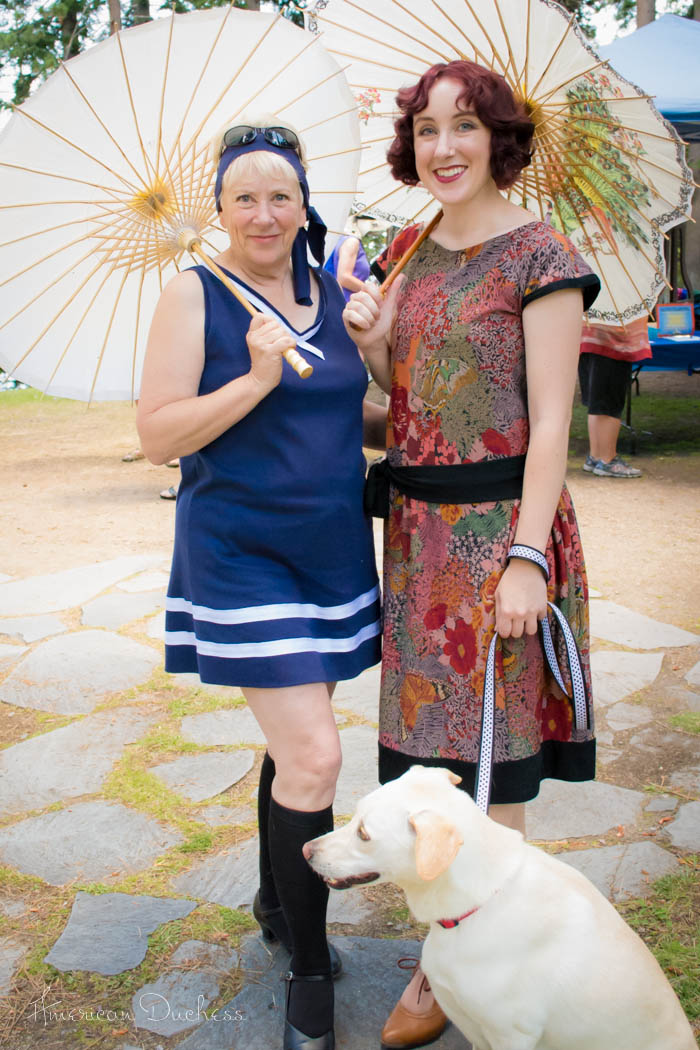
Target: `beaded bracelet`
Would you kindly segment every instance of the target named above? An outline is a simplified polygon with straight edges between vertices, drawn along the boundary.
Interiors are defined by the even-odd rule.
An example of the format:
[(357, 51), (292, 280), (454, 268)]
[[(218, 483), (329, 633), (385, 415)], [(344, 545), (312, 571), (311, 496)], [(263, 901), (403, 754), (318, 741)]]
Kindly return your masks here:
[(509, 548), (507, 557), (508, 562), (512, 558), (530, 561), (536, 564), (542, 571), (548, 582), (550, 576), (548, 564), (545, 555), (535, 548), (521, 544), (515, 544)]

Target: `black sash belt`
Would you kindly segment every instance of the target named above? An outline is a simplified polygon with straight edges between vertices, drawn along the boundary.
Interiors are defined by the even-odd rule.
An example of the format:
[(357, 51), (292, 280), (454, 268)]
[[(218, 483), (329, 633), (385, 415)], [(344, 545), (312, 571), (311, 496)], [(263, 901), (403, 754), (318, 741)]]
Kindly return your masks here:
[(369, 469), (364, 490), (364, 512), (375, 517), (388, 518), (390, 510), (390, 486), (394, 485), (399, 491), (412, 498), (431, 503), (461, 504), (521, 498), (526, 455), (522, 455), (464, 464), (392, 467), (385, 458), (373, 463)]

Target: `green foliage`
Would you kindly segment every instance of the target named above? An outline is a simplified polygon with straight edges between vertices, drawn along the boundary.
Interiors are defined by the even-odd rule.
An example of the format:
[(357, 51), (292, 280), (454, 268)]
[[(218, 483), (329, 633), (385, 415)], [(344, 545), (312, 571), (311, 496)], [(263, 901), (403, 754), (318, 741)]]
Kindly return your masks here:
[(687, 711), (669, 717), (669, 721), (672, 726), (688, 733), (696, 734), (700, 734), (700, 713)]
[(700, 1016), (700, 954), (698, 946), (700, 936), (699, 911), (700, 900), (699, 857), (690, 856), (682, 860), (683, 868), (680, 872), (665, 876), (654, 884), (653, 892), (648, 898), (631, 900), (617, 906), (623, 917), (642, 938), (653, 953), (664, 970), (691, 1023), (696, 1022)]
[(211, 847), (213, 843), (214, 837), (212, 833), (204, 831), (194, 832), (184, 843), (179, 846), (179, 851), (185, 853), (207, 852)]
[[(109, 14), (106, 0), (48, 0), (42, 5), (29, 0), (0, 0), (0, 71), (13, 77), (13, 104), (20, 105), (32, 91), (64, 61), (80, 53), (87, 45), (104, 39), (109, 34)], [(177, 13), (223, 5), (221, 0), (164, 0), (160, 4), (146, 0), (122, 0), (122, 21), (124, 29), (151, 20), (153, 11), (173, 10)], [(307, 0), (272, 0), (275, 6), (295, 24), (303, 26), (303, 14)], [(261, 0), (234, 0), (234, 6), (259, 10)], [(0, 107), (7, 108), (7, 104), (0, 101)]]
[(99, 38), (100, 32), (98, 13), (103, 5), (101, 0), (53, 0), (39, 7), (28, 0), (0, 0), (0, 69), (14, 72), (14, 86), (13, 103), (20, 104), (37, 84), (56, 69), (61, 62), (78, 54), (88, 42)]

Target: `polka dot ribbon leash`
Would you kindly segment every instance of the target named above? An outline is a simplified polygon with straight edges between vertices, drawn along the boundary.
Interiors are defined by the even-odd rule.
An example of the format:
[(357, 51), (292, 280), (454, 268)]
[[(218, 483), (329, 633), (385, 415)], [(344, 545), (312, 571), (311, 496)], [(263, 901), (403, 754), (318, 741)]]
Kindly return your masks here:
[[(553, 603), (548, 601), (548, 606), (560, 628), (565, 642), (571, 689), (571, 696), (565, 685), (558, 662), (552, 636), (549, 617), (542, 618), (539, 623), (545, 655), (551, 672), (560, 688), (572, 705), (576, 732), (585, 732), (591, 725), (589, 702), (578, 648), (572, 631), (564, 615)], [(495, 631), (488, 652), (483, 693), (481, 742), (476, 778), (475, 802), (484, 813), (488, 812), (491, 784), (495, 723), (496, 667), (496, 649), (501, 637)], [(516, 544), (509, 550), (508, 558), (521, 558), (532, 561), (539, 565), (548, 580), (549, 572), (545, 556), (535, 549)]]

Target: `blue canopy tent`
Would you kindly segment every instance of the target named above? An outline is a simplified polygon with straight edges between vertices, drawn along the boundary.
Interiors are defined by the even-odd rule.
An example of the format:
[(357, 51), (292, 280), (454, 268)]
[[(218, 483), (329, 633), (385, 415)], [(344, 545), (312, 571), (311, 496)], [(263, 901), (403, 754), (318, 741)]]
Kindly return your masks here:
[[(685, 142), (700, 143), (700, 22), (670, 14), (666, 14), (609, 45), (598, 49), (601, 58), (609, 60), (614, 69), (646, 93), (653, 96), (655, 106), (674, 127)], [(685, 223), (671, 230), (667, 254), (669, 281), (673, 289), (672, 298), (677, 297), (679, 267), (689, 298), (693, 299), (693, 289), (685, 264)], [(700, 303), (696, 303), (696, 317)]]
[(607, 59), (618, 72), (648, 94), (655, 96), (654, 105), (671, 122), (685, 141), (700, 142), (700, 22), (670, 14), (666, 15), (598, 50), (601, 57)]

